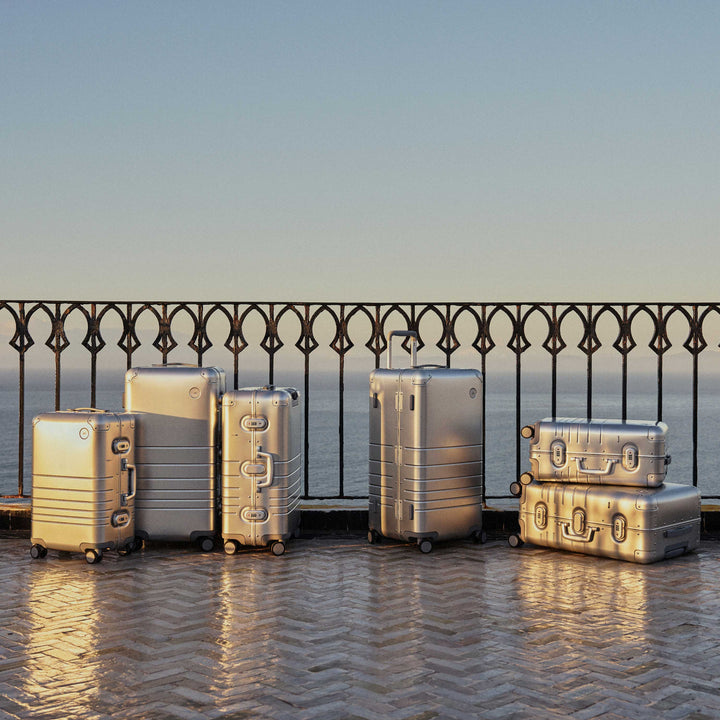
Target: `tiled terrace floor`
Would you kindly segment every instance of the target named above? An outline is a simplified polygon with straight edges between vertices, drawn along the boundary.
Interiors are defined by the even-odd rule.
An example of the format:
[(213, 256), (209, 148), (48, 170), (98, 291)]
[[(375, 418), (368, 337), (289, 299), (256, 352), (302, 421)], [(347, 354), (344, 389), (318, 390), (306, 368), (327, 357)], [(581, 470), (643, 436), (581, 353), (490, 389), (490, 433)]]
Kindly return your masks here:
[(720, 718), (720, 542), (704, 542), (697, 553), (655, 565), (643, 566), (528, 547), (512, 551), (501, 539), (480, 547), (469, 543), (439, 546), (427, 557), (411, 547), (389, 544), (369, 546), (360, 538), (297, 540), (280, 559), (256, 550), (229, 557), (220, 552), (205, 555), (182, 547), (155, 547), (122, 559), (109, 552), (99, 566), (88, 566), (80, 555), (29, 561), (27, 539), (0, 539), (0, 718), (250, 718), (254, 719), (357, 718), (578, 718)]

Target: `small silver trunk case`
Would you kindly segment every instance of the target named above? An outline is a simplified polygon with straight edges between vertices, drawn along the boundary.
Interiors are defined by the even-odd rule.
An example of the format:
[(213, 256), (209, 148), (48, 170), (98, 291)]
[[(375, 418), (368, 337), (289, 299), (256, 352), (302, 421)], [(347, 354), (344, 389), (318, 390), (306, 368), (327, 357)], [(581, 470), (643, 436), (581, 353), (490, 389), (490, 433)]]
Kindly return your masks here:
[[(433, 366), (416, 366), (417, 335), (413, 332), (390, 332), (388, 339), (388, 368), (374, 370), (370, 376), (369, 485), (369, 542), (375, 542), (383, 536), (417, 543), (423, 552), (430, 552), (435, 541), (473, 536), (477, 540), (485, 539), (482, 528), (482, 494), (484, 475), (482, 445), (483, 419), (482, 412), (483, 382), (481, 373), (473, 369), (455, 369)], [(393, 336), (410, 337), (413, 366), (403, 369), (392, 369), (391, 344)]]
[(548, 547), (642, 563), (651, 563), (691, 551), (698, 546), (700, 538), (701, 510), (699, 490), (691, 486), (667, 483), (658, 488), (642, 488), (539, 482), (533, 481), (522, 488), (519, 517), (520, 536), (510, 536), (510, 545), (516, 546), (525, 541)]
[(115, 549), (124, 554), (132, 549), (134, 537), (135, 470), (134, 466), (135, 418), (130, 414), (84, 408), (37, 415), (33, 422), (33, 480), (31, 510), (31, 555), (34, 559), (45, 557), (48, 549), (84, 553), (88, 563), (99, 563), (105, 550)]
[(667, 454), (667, 425), (660, 422), (606, 420), (588, 420), (569, 418), (547, 418), (522, 429), (522, 436), (530, 439), (529, 456), (532, 470), (521, 477), (521, 482), (526, 483), (532, 479), (543, 482), (548, 481), (571, 483), (616, 485), (642, 487), (659, 487), (664, 481), (670, 458)]
[(225, 552), (231, 555), (236, 553), (241, 545), (260, 546), (269, 545), (274, 555), (281, 555), (285, 550), (285, 541), (296, 533), (300, 519), (300, 499), (302, 487), (301, 410), (299, 393), (293, 388), (267, 386), (260, 388), (246, 388), (226, 393), (222, 401), (222, 444), (223, 450), (221, 484), (222, 506), (222, 534)]
[(212, 550), (217, 524), (217, 482), (219, 443), (219, 410), (221, 397), (225, 390), (225, 372), (220, 368), (183, 365), (169, 365), (133, 368), (125, 374), (124, 407), (136, 415), (136, 461), (138, 486), (136, 504), (136, 534), (143, 539), (171, 541), (199, 541), (203, 550)]

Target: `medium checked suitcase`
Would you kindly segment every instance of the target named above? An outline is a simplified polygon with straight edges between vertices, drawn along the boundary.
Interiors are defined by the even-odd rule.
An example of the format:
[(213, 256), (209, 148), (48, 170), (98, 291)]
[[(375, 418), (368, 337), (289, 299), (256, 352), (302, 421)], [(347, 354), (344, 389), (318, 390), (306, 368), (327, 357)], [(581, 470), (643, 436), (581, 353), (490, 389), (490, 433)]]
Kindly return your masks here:
[(116, 549), (123, 555), (134, 548), (134, 523), (135, 469), (133, 464), (135, 420), (131, 414), (84, 408), (41, 414), (34, 418), (32, 466), (33, 478), (31, 508), (31, 556), (35, 559), (45, 557), (48, 549), (73, 552), (83, 552), (88, 563), (100, 562), (105, 550)]
[(701, 517), (700, 492), (692, 486), (667, 483), (657, 488), (645, 488), (557, 483), (532, 481), (522, 488), (519, 516), (520, 534), (510, 536), (510, 545), (515, 547), (526, 541), (548, 547), (642, 563), (650, 563), (691, 551), (699, 545)]
[(285, 541), (297, 533), (300, 517), (299, 505), (302, 486), (301, 412), (299, 393), (293, 388), (267, 386), (260, 388), (246, 388), (226, 393), (222, 401), (222, 442), (223, 450), (221, 484), (222, 506), (222, 534), (225, 552), (231, 555), (237, 552), (240, 545), (265, 546), (269, 544), (274, 555), (281, 555), (285, 550)]
[(522, 436), (530, 439), (529, 452), (531, 471), (522, 475), (520, 481), (527, 484), (530, 480), (588, 484), (599, 484), (644, 487), (659, 487), (664, 481), (670, 457), (667, 453), (667, 424), (660, 422), (606, 420), (588, 420), (569, 418), (548, 418), (523, 428)]
[(220, 401), (225, 389), (225, 372), (220, 368), (183, 365), (168, 365), (132, 368), (125, 375), (124, 407), (136, 415), (136, 463), (137, 469), (136, 534), (143, 539), (170, 541), (198, 541), (203, 550), (211, 551), (217, 527), (217, 481), (219, 446), (219, 415)]
[[(482, 413), (483, 381), (481, 373), (473, 369), (453, 369), (435, 366), (417, 366), (417, 335), (413, 332), (390, 332), (388, 339), (388, 368), (374, 370), (370, 376), (369, 475), (369, 542), (375, 542), (382, 536), (418, 543), (421, 551), (431, 552), (434, 541), (470, 537), (482, 542), (482, 491), (484, 479), (482, 445), (483, 418)], [(391, 344), (394, 336), (410, 337), (412, 355), (411, 368), (392, 369)]]

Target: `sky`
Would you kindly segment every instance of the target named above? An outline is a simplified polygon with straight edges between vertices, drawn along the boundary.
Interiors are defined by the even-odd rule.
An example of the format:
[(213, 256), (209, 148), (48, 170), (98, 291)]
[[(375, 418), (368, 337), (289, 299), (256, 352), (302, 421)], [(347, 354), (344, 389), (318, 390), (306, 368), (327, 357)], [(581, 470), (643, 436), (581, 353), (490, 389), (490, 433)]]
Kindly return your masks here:
[(0, 299), (333, 302), (718, 301), (717, 279), (720, 262), (720, 2), (443, 1), (405, 0), (155, 2), (27, 2), (0, 0)]

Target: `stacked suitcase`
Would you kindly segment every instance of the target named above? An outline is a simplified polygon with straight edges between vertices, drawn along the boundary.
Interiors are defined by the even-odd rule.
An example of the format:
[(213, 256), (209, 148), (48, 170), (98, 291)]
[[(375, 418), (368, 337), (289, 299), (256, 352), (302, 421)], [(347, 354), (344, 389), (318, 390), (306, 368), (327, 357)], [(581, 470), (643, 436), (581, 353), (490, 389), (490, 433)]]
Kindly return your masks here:
[(670, 458), (666, 453), (667, 426), (660, 422), (601, 420), (588, 421), (570, 418), (549, 418), (522, 429), (523, 437), (530, 440), (529, 454), (531, 470), (510, 486), (512, 494), (520, 497), (520, 534), (509, 537), (511, 546), (516, 547), (526, 541), (549, 547), (643, 563), (650, 563), (687, 552), (698, 546), (700, 535), (700, 494), (695, 487), (664, 482)]
[[(388, 368), (375, 370), (370, 377), (369, 506), (369, 543), (377, 542), (382, 536), (417, 543), (422, 552), (430, 552), (435, 541), (470, 537), (484, 542), (482, 522), (483, 455), (482, 374), (476, 370), (417, 365), (417, 336), (415, 332), (395, 331), (388, 336)], [(396, 369), (392, 367), (391, 339), (396, 336), (409, 337), (412, 359), (410, 368)]]
[[(100, 562), (104, 550), (116, 549), (123, 555), (141, 546), (144, 540), (197, 542), (204, 551), (212, 550), (216, 534), (221, 531), (227, 553), (234, 554), (240, 545), (269, 546), (276, 556), (285, 552), (285, 541), (297, 533), (302, 476), (300, 395), (292, 388), (251, 388), (225, 393), (225, 372), (218, 368), (182, 365), (168, 365), (129, 369), (125, 377), (124, 405), (127, 413), (85, 409), (48, 413), (35, 417), (33, 435), (32, 558), (45, 558), (48, 549), (84, 553), (88, 563)], [(226, 450), (220, 475), (222, 446)]]

